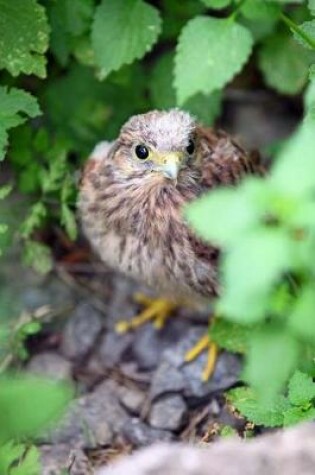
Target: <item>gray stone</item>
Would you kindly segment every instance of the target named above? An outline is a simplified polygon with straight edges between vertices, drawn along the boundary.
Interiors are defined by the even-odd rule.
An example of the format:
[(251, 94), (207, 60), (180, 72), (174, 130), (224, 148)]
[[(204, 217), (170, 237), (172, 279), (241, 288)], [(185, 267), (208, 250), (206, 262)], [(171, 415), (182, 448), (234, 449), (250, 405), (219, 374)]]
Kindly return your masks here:
[(201, 375), (206, 363), (207, 356), (206, 351), (196, 359), (188, 364), (184, 362), (186, 352), (193, 347), (200, 337), (206, 333), (207, 327), (199, 326), (201, 327), (192, 327), (187, 331), (185, 335), (174, 348), (167, 350), (163, 353), (162, 361), (167, 363), (180, 371), (185, 381), (184, 396), (189, 399), (192, 404), (197, 403), (201, 400), (207, 398), (216, 391), (224, 390), (235, 384), (239, 379), (239, 374), (241, 369), (241, 365), (239, 357), (225, 352), (221, 352), (216, 363), (215, 370), (208, 382), (202, 382)]
[(135, 331), (132, 349), (134, 357), (137, 362), (140, 369), (147, 370), (155, 369), (159, 364), (164, 350), (171, 347), (183, 338), (190, 325), (188, 321), (175, 317), (170, 319), (162, 329), (158, 330), (150, 323), (143, 326)]
[(51, 352), (44, 352), (37, 355), (33, 356), (27, 365), (26, 370), (34, 374), (45, 376), (53, 379), (60, 380), (71, 379), (72, 366), (70, 362), (58, 354)]
[(73, 450), (67, 445), (48, 445), (39, 447), (40, 452), (41, 470), (41, 475), (59, 475), (64, 471), (70, 475), (91, 475), (94, 473), (87, 457), (82, 450), (78, 449)]
[(118, 399), (117, 386), (113, 381), (106, 381), (94, 389), (94, 391), (74, 401), (64, 418), (57, 428), (42, 438), (45, 443), (69, 444), (73, 447), (86, 448), (92, 449), (97, 447), (111, 444), (115, 436), (120, 433), (125, 424), (128, 419), (128, 415), (121, 406)]
[[(26, 286), (21, 293), (21, 300), (25, 309), (29, 311), (33, 311), (42, 306), (47, 305), (52, 305), (54, 309), (60, 307), (65, 308), (74, 304), (74, 295), (71, 289), (60, 280), (49, 275), (49, 276), (36, 284), (31, 280), (31, 285)], [(29, 282), (28, 278), (23, 282)]]
[(184, 423), (187, 412), (187, 406), (182, 396), (178, 395), (170, 395), (160, 399), (153, 403), (150, 412), (149, 417), (149, 421), (150, 425), (154, 428), (175, 431), (181, 429)]
[(130, 388), (125, 386), (120, 386), (118, 392), (120, 401), (125, 408), (133, 415), (139, 415), (144, 404), (146, 396), (144, 392), (134, 388)]
[(315, 464), (315, 424), (311, 424), (283, 430), (256, 438), (250, 441), (235, 439), (224, 440), (210, 444), (206, 447), (200, 448), (189, 445), (167, 444), (161, 444), (139, 451), (108, 467), (104, 467), (96, 471), (96, 475), (163, 475), (167, 474), (174, 475), (313, 475)]
[(158, 369), (154, 372), (149, 393), (151, 401), (152, 400), (165, 393), (174, 392), (182, 392), (186, 386), (186, 382), (184, 376), (180, 370), (171, 364), (167, 361), (162, 361), (159, 366)]
[(85, 302), (78, 305), (69, 319), (63, 333), (63, 337), (61, 347), (63, 354), (68, 358), (76, 360), (80, 359), (87, 355), (92, 348), (102, 328), (102, 315), (90, 304)]
[(156, 442), (165, 442), (173, 440), (174, 436), (171, 432), (150, 427), (146, 424), (138, 419), (134, 418), (128, 420), (123, 429), (122, 433), (127, 442), (131, 443), (134, 447), (142, 447), (150, 445)]
[(113, 331), (110, 331), (105, 334), (100, 343), (98, 351), (98, 355), (100, 363), (106, 368), (112, 368), (129, 359), (127, 355), (130, 355), (130, 350), (133, 339), (133, 334), (129, 333), (119, 334)]

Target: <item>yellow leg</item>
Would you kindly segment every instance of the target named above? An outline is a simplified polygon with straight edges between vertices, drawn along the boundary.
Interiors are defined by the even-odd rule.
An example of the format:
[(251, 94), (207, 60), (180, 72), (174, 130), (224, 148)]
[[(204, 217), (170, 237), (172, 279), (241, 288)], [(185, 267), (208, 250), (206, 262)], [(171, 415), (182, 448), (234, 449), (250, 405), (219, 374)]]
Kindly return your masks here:
[(185, 355), (185, 362), (190, 362), (196, 359), (203, 351), (207, 350), (207, 360), (206, 365), (202, 373), (202, 380), (206, 382), (212, 375), (214, 371), (218, 353), (218, 347), (216, 343), (210, 341), (209, 335), (207, 334), (200, 338), (197, 342)]
[(136, 302), (147, 307), (140, 314), (129, 320), (123, 320), (117, 323), (116, 328), (117, 333), (124, 333), (128, 331), (136, 328), (142, 325), (151, 320), (153, 321), (153, 324), (156, 329), (161, 329), (170, 315), (172, 311), (176, 308), (176, 304), (164, 299), (154, 299), (138, 293), (134, 297)]

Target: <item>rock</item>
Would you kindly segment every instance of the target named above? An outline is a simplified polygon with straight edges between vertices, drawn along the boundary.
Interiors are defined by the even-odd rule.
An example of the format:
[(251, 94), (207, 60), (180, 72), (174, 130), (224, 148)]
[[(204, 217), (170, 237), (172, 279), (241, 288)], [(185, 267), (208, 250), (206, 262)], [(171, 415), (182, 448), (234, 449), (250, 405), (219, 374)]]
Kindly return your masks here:
[(159, 366), (157, 370), (154, 372), (149, 393), (150, 399), (152, 400), (164, 393), (175, 392), (180, 392), (185, 389), (186, 383), (184, 376), (180, 370), (171, 364), (167, 361), (162, 361)]
[(58, 354), (51, 352), (44, 352), (37, 355), (33, 356), (27, 365), (27, 371), (39, 375), (58, 380), (63, 380), (71, 378), (72, 367), (70, 362)]
[(178, 395), (170, 395), (160, 399), (152, 404), (149, 416), (149, 421), (150, 425), (154, 428), (174, 431), (178, 431), (183, 425), (187, 411), (187, 406), (182, 396)]
[(146, 395), (145, 393), (137, 389), (121, 386), (118, 391), (120, 401), (125, 408), (133, 415), (139, 415), (144, 404)]
[(61, 350), (65, 356), (71, 359), (76, 360), (80, 359), (87, 355), (92, 348), (102, 328), (102, 315), (89, 303), (85, 302), (78, 305), (70, 317), (63, 333), (63, 338), (61, 348)]
[(214, 443), (205, 448), (171, 444), (158, 445), (139, 451), (108, 467), (100, 468), (95, 475), (147, 475), (162, 475), (166, 474), (177, 475), (308, 475), (314, 474), (315, 460), (315, 424), (308, 424), (259, 437), (250, 441), (241, 441), (237, 439), (225, 440)]
[(65, 417), (57, 428), (42, 438), (46, 443), (69, 444), (74, 447), (91, 449), (111, 444), (115, 436), (120, 433), (125, 424), (128, 419), (128, 415), (121, 406), (118, 399), (117, 385), (111, 381), (106, 381), (101, 384), (91, 393), (84, 396), (73, 402)]
[(70, 447), (64, 443), (59, 445), (46, 445), (39, 447), (40, 451), (41, 471), (41, 475), (59, 475), (62, 470), (66, 470), (68, 468), (69, 464)]
[(183, 338), (190, 325), (189, 322), (179, 318), (171, 318), (161, 330), (157, 330), (151, 323), (144, 325), (135, 331), (132, 347), (133, 355), (141, 370), (151, 370), (156, 368), (159, 364), (162, 355), (165, 349), (172, 347)]
[(165, 441), (164, 442), (173, 440), (174, 437), (172, 433), (164, 430), (156, 429), (150, 427), (138, 419), (134, 418), (128, 420), (123, 429), (122, 433), (127, 442), (131, 443), (134, 447), (142, 447), (150, 445), (158, 441)]
[(32, 279), (27, 278), (22, 282), (27, 282), (31, 281), (29, 285), (21, 291), (21, 300), (24, 307), (29, 311), (33, 311), (44, 305), (52, 305), (54, 309), (60, 307), (65, 308), (74, 304), (74, 295), (71, 289), (60, 280), (49, 275), (44, 279), (42, 278), (41, 282), (34, 283)]
[(207, 327), (199, 326), (201, 327), (191, 327), (175, 347), (164, 352), (162, 358), (162, 364), (166, 362), (172, 367), (177, 369), (182, 374), (185, 381), (184, 396), (189, 399), (189, 402), (193, 405), (203, 399), (207, 399), (214, 392), (227, 389), (239, 380), (239, 374), (241, 369), (241, 365), (239, 357), (225, 352), (221, 352), (217, 361), (214, 373), (206, 384), (202, 381), (201, 376), (206, 363), (207, 354), (205, 352), (196, 359), (188, 364), (184, 363), (184, 358), (186, 353), (198, 340), (207, 331)]
[(119, 334), (113, 331), (108, 331), (104, 336), (99, 346), (98, 353), (98, 358), (102, 365), (106, 368), (112, 368), (116, 366), (126, 360), (130, 359), (130, 350), (133, 339), (133, 334), (129, 333)]
[(41, 475), (59, 475), (64, 472), (70, 475), (92, 475), (92, 470), (87, 457), (81, 449), (72, 450), (68, 445), (48, 445), (40, 447), (40, 457), (42, 469), (41, 470)]

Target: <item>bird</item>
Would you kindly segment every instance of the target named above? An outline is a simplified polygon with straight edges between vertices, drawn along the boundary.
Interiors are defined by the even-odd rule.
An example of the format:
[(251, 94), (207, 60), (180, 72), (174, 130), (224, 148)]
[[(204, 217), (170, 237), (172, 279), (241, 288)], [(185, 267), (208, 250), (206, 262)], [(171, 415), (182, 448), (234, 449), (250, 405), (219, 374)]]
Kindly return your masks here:
[[(135, 328), (151, 320), (157, 328), (161, 328), (176, 306), (185, 304), (201, 309), (220, 294), (219, 264), (220, 249), (196, 235), (187, 223), (183, 211), (188, 204), (204, 194), (223, 186), (235, 186), (247, 174), (261, 174), (260, 160), (256, 153), (249, 153), (227, 132), (203, 126), (189, 112), (176, 108), (166, 110), (155, 110), (132, 116), (122, 127), (116, 140), (109, 142), (105, 141), (98, 144), (87, 161), (82, 174), (78, 204), (79, 213), (84, 233), (101, 260), (114, 269), (152, 288), (161, 298), (153, 299), (139, 294), (135, 298), (146, 307), (139, 315), (130, 320), (118, 322), (117, 331), (124, 332)], [(210, 340), (207, 332), (186, 355), (185, 362), (193, 361), (202, 351), (208, 350), (207, 363), (202, 375), (203, 380), (208, 380), (214, 369), (218, 351), (217, 345)]]

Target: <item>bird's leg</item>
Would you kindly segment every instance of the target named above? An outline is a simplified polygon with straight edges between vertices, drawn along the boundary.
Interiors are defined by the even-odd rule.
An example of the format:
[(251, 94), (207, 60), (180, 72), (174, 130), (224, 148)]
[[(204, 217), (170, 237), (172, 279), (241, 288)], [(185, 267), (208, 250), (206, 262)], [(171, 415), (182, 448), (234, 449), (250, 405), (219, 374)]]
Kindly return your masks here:
[(140, 304), (145, 306), (146, 308), (138, 315), (129, 320), (123, 320), (117, 323), (116, 328), (117, 333), (124, 333), (128, 331), (136, 328), (142, 325), (151, 320), (153, 321), (153, 324), (156, 329), (161, 329), (164, 325), (171, 313), (177, 306), (177, 305), (170, 301), (165, 299), (156, 299), (148, 297), (140, 293), (136, 293), (134, 297), (135, 301)]
[(218, 347), (216, 343), (211, 341), (209, 334), (207, 333), (201, 337), (193, 347), (186, 353), (185, 358), (185, 362), (190, 362), (196, 359), (202, 352), (207, 351), (207, 361), (204, 369), (202, 373), (202, 380), (206, 383), (212, 375), (214, 371), (217, 359), (218, 353)]

